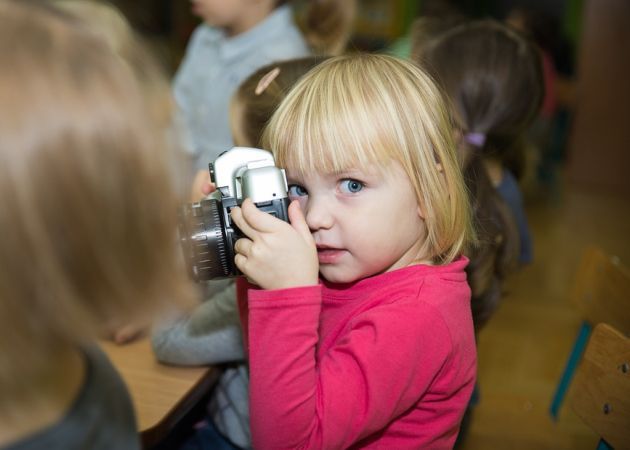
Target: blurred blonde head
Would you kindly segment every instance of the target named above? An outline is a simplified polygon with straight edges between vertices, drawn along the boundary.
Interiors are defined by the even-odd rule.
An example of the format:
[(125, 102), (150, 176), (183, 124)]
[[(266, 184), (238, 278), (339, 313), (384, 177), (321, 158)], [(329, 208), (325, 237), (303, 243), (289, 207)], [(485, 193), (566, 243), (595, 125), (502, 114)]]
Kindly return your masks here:
[(110, 4), (96, 0), (52, 0), (52, 5), (79, 18), (84, 21), (90, 23), (92, 31), (100, 36), (113, 49), (120, 50), (124, 53), (132, 41), (136, 38), (132, 29), (127, 20), (121, 12)]
[(172, 101), (170, 89), (162, 68), (150, 51), (147, 44), (133, 28), (123, 14), (114, 6), (106, 1), (92, 0), (52, 0), (51, 4), (62, 11), (85, 23), (90, 32), (106, 42), (109, 46), (121, 59), (124, 64), (128, 65), (140, 82), (142, 87), (148, 91), (151, 99), (151, 111), (155, 116), (168, 127), (171, 119)]
[(423, 254), (437, 264), (448, 263), (461, 255), (464, 247), (473, 236), (467, 196), (452, 140), (450, 119), (442, 97), (432, 80), (421, 70), (411, 63), (382, 55), (363, 54), (336, 57), (322, 63), (299, 81), (277, 110), (263, 136), (263, 145), (273, 151), (279, 164), (303, 175), (314, 170), (323, 173), (338, 173), (357, 167), (363, 168), (374, 164), (386, 171), (393, 160), (401, 165), (411, 182), (427, 227), (427, 237), (423, 245)]
[(29, 380), (52, 365), (59, 350), (91, 340), (103, 325), (147, 315), (167, 300), (188, 297), (190, 286), (177, 258), (175, 210), (178, 204), (168, 166), (172, 151), (165, 146), (165, 131), (151, 111), (153, 99), (141, 85), (135, 72), (112, 50), (111, 46), (84, 23), (44, 5), (8, 0), (0, 2), (0, 66), (12, 69), (0, 71), (0, 230), (3, 236), (0, 248), (0, 397), (9, 400), (32, 396)]

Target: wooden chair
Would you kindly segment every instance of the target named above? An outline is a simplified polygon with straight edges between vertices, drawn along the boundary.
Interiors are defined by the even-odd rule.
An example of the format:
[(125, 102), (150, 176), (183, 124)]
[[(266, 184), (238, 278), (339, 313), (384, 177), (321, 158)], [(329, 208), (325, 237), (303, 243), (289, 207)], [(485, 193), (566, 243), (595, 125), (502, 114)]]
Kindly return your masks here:
[(594, 329), (579, 367), (574, 378), (569, 395), (569, 401), (573, 409), (582, 420), (601, 437), (598, 449), (630, 449), (630, 339), (609, 325), (600, 323)]
[(607, 255), (600, 249), (596, 247), (589, 247), (584, 252), (574, 280), (571, 297), (580, 312), (583, 321), (554, 395), (550, 408), (550, 414), (554, 420), (557, 419), (560, 408), (576, 368), (579, 363), (592, 330), (593, 326), (601, 322), (608, 323), (625, 335), (630, 335), (630, 269), (622, 265), (618, 258)]

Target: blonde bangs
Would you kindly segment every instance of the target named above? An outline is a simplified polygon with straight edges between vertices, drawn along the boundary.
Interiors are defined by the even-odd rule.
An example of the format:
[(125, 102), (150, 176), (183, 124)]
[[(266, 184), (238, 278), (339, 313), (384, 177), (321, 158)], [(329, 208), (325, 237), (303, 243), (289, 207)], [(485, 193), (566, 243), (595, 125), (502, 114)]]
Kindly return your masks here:
[(396, 120), (383, 120), (384, 116), (394, 117), (398, 115), (396, 105), (378, 92), (386, 88), (379, 76), (375, 76), (376, 67), (368, 71), (360, 64), (352, 64), (352, 59), (342, 57), (322, 63), (303, 78), (289, 93), (272, 118), (263, 137), (264, 146), (272, 150), (278, 164), (283, 167), (289, 167), (298, 174), (304, 174), (315, 168), (320, 171), (330, 173), (340, 173), (352, 169), (371, 166), (386, 167), (391, 160), (399, 158), (400, 149), (405, 140), (402, 128)]

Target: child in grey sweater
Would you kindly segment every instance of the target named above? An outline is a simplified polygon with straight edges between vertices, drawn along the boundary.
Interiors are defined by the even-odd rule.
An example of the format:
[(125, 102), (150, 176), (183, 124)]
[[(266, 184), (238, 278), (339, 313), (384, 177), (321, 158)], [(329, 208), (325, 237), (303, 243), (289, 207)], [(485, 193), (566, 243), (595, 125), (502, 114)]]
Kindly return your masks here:
[(225, 369), (214, 388), (208, 407), (208, 420), (221, 435), (239, 448), (251, 448), (249, 427), (248, 398), (248, 376), (237, 307), (234, 282), (230, 280), (218, 280), (208, 283), (204, 297), (207, 300), (200, 304), (190, 315), (172, 315), (155, 325), (152, 334), (153, 349), (158, 360), (167, 363), (181, 365), (194, 365), (236, 363)]

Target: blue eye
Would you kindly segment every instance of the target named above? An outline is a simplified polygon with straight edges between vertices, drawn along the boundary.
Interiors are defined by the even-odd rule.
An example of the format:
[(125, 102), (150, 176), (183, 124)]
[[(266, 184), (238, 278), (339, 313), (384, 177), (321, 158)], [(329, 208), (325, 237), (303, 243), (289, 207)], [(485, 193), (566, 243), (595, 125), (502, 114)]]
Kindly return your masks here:
[(345, 179), (340, 182), (339, 187), (340, 185), (340, 190), (344, 193), (349, 193), (353, 194), (358, 192), (362, 190), (364, 186), (363, 182), (353, 179)]
[(288, 194), (289, 196), (294, 198), (298, 197), (307, 196), (308, 195), (308, 191), (302, 186), (295, 184), (293, 184), (288, 186)]

